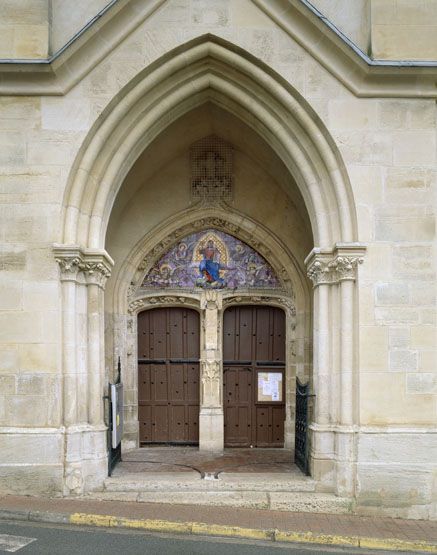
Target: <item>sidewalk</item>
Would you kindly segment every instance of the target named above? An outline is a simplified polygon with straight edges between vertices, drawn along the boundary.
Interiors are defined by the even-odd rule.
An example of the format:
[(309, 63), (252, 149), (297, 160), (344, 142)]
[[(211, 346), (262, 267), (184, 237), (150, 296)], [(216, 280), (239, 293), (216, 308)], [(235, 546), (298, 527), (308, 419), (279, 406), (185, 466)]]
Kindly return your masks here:
[(79, 499), (69, 499), (5, 496), (0, 498), (0, 520), (23, 520), (43, 522), (143, 529), (148, 531), (235, 537), (279, 541), (322, 544), (405, 551), (437, 553), (437, 522), (311, 513), (292, 513), (268, 510), (181, 505), (155, 504)]

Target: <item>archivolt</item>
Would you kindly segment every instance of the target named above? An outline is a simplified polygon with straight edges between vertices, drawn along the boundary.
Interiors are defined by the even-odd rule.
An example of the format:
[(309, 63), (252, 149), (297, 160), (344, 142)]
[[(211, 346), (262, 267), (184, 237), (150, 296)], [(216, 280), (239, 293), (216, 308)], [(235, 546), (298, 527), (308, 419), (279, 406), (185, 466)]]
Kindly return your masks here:
[(350, 184), (340, 155), (327, 129), (302, 97), (284, 80), (267, 66), (243, 50), (213, 36), (205, 35), (171, 51), (142, 72), (115, 97), (90, 131), (77, 157), (70, 174), (64, 202), (63, 243), (78, 244), (88, 248), (104, 248), (106, 229), (114, 200), (125, 176), (137, 158), (159, 133), (183, 114), (206, 101), (212, 101), (229, 110), (258, 132), (272, 147), (283, 161), (298, 184), (309, 214), (316, 246), (330, 249), (335, 242), (357, 241), (356, 216)]

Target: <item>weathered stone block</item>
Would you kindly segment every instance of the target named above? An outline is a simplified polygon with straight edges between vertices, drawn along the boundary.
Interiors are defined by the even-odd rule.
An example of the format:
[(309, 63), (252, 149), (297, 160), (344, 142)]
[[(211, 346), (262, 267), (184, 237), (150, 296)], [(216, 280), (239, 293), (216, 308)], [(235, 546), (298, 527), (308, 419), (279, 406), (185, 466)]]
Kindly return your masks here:
[(408, 327), (403, 328), (391, 327), (389, 330), (389, 344), (390, 348), (395, 349), (404, 349), (404, 350), (408, 348), (410, 344), (410, 328)]
[(353, 99), (343, 100), (331, 100), (329, 103), (329, 119), (330, 127), (334, 129), (357, 129), (362, 130), (368, 128), (376, 128), (377, 115), (377, 103), (372, 99), (368, 99), (364, 102)]
[(62, 462), (63, 450), (62, 434), (51, 431), (48, 433), (33, 433), (1, 434), (2, 450), (2, 463), (7, 464), (54, 464)]
[(416, 306), (431, 306), (435, 307), (436, 299), (436, 291), (434, 287), (430, 286), (429, 282), (423, 282), (413, 281), (410, 286), (411, 303)]
[(418, 311), (412, 308), (375, 308), (375, 320), (380, 323), (391, 323), (398, 324), (417, 323), (419, 319), (419, 315)]
[(376, 285), (376, 305), (390, 305), (409, 304), (409, 289), (407, 284), (401, 283), (384, 283)]
[(399, 277), (418, 279), (434, 279), (435, 271), (433, 267), (433, 255), (432, 248), (428, 246), (393, 246), (393, 269)]
[(225, 0), (219, 3), (214, 0), (192, 0), (192, 22), (195, 24), (211, 26), (215, 27), (218, 26), (227, 26), (230, 18), (229, 7), (229, 0)]
[(0, 310), (18, 310), (22, 309), (23, 300), (22, 289), (22, 282), (2, 279), (0, 279)]
[(8, 421), (8, 425), (13, 426), (27, 426), (32, 427), (47, 426), (47, 402), (44, 396), (26, 395), (21, 396), (11, 396), (6, 399), (6, 408)]
[(404, 217), (400, 216), (382, 217), (380, 216), (376, 218), (375, 227), (375, 236), (376, 240), (389, 241), (432, 241), (435, 235), (435, 220), (434, 216), (425, 214), (421, 217)]
[[(415, 373), (407, 374), (407, 393), (412, 394), (437, 394), (437, 373)], [(437, 356), (436, 361), (437, 363)]]
[(411, 344), (412, 348), (425, 349), (437, 349), (437, 329), (433, 326), (425, 326), (411, 326)]
[(72, 99), (46, 97), (42, 99), (41, 110), (41, 123), (43, 129), (61, 131), (83, 131), (89, 129), (90, 111), (90, 104), (88, 100), (81, 98), (70, 98)]
[(49, 34), (48, 23), (40, 25), (33, 25), (15, 26), (14, 42), (14, 53), (16, 58), (29, 59), (47, 58), (48, 54)]
[(412, 190), (417, 192), (417, 190), (425, 190), (430, 187), (434, 180), (434, 174), (432, 170), (430, 170), (419, 168), (388, 168), (385, 183), (389, 192), (396, 190), (400, 193), (400, 190)]
[(23, 133), (8, 131), (0, 131), (0, 166), (15, 166), (24, 164), (26, 151)]
[(390, 371), (406, 371), (411, 372), (417, 370), (418, 364), (418, 357), (417, 352), (408, 350), (395, 350), (390, 352), (389, 361), (390, 359)]
[(436, 139), (435, 132), (423, 131), (410, 131), (408, 132), (400, 132), (394, 136), (393, 142), (394, 152), (394, 164), (400, 166), (430, 166), (435, 167), (436, 159)]
[(24, 270), (26, 266), (26, 251), (19, 248), (10, 247), (0, 252), (0, 271), (5, 272), (15, 272)]
[(26, 464), (22, 466), (17, 465), (0, 467), (0, 492), (7, 494), (19, 494), (23, 495), (36, 494), (42, 494), (47, 495), (62, 492), (63, 478), (64, 471), (62, 463), (57, 464), (43, 465), (30, 465)]
[(2, 346), (2, 355), (0, 358), (0, 373), (7, 373), (11, 374), (16, 372), (19, 368), (18, 359), (18, 350), (16, 346), (9, 345), (11, 346)]
[(10, 395), (15, 394), (15, 376), (13, 375), (0, 375), (0, 390), (3, 395)]
[(31, 281), (23, 281), (23, 292), (24, 310), (33, 311), (43, 310), (48, 311), (60, 309), (60, 298), (59, 283), (52, 281), (43, 282)]
[(360, 369), (363, 371), (386, 371), (388, 366), (388, 328), (384, 326), (363, 326), (360, 330)]
[(37, 374), (20, 374), (17, 378), (17, 395), (44, 395), (52, 392), (47, 391), (47, 380), (46, 376)]

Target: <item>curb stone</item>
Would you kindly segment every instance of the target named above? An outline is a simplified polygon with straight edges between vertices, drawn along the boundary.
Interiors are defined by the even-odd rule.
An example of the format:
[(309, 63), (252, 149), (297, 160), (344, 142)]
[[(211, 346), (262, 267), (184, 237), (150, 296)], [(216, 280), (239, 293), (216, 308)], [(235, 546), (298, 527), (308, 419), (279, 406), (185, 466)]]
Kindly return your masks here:
[(0, 510), (0, 521), (11, 520), (102, 527), (133, 529), (155, 532), (211, 536), (221, 536), (245, 539), (284, 542), (293, 542), (303, 544), (312, 544), (371, 549), (381, 549), (391, 551), (402, 551), (418, 553), (437, 553), (437, 543), (403, 540), (393, 538), (387, 539), (356, 536), (349, 536), (322, 534), (318, 534), (310, 532), (289, 532), (276, 529), (259, 529), (225, 525), (219, 525), (194, 522), (180, 522), (152, 519), (133, 519), (108, 515), (84, 513), (55, 513), (40, 511)]

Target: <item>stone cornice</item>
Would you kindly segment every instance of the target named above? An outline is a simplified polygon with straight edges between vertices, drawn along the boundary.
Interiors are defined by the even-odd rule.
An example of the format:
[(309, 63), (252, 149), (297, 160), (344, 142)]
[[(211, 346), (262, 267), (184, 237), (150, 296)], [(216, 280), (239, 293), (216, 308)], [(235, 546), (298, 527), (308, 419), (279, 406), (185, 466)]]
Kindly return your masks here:
[[(437, 98), (436, 85), (437, 62), (391, 62), (371, 60), (340, 33), (303, 0), (252, 0), (266, 15), (274, 21), (332, 74), (357, 96), (368, 97), (400, 97)], [(44, 60), (0, 60), (0, 95), (64, 95), (83, 78), (131, 33), (163, 4), (166, 0), (118, 0), (93, 23), (87, 26), (62, 49), (51, 58)], [(237, 47), (211, 35), (205, 35), (196, 39), (199, 43), (208, 41), (226, 44), (228, 49), (241, 51)]]
[(314, 287), (324, 284), (335, 284), (344, 281), (356, 281), (357, 269), (359, 264), (363, 263), (364, 259), (365, 249), (364, 245), (356, 243), (348, 244), (337, 244), (332, 251), (327, 251), (319, 249), (314, 249), (308, 256), (305, 261), (307, 268), (307, 273), (312, 282)]
[(87, 249), (83, 249), (79, 246), (75, 245), (63, 245), (55, 244), (53, 247), (54, 257), (60, 268), (62, 281), (76, 281), (79, 273), (83, 273), (87, 284), (94, 284), (104, 288), (106, 281), (110, 276), (114, 262), (106, 251)]

